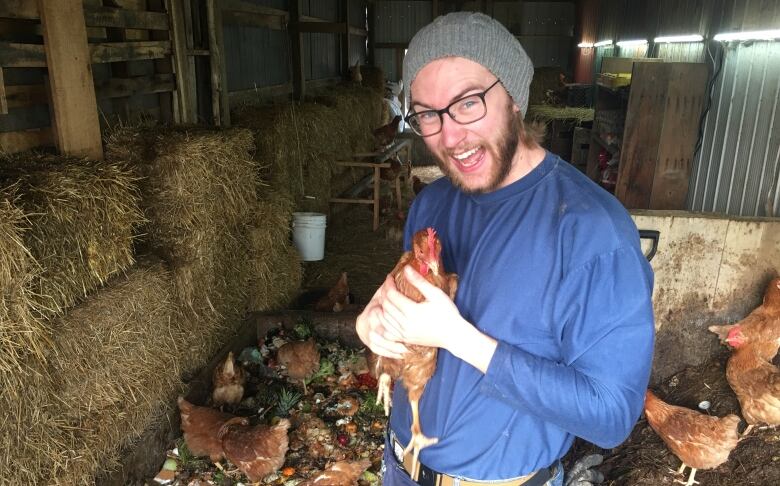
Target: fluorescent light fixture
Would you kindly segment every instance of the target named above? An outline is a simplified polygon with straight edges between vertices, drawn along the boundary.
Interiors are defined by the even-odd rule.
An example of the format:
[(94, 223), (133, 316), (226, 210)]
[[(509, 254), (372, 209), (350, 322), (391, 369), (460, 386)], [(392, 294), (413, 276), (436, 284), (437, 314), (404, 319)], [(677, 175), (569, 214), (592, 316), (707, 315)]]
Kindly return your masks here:
[(696, 34), (690, 35), (666, 36), (656, 37), (654, 40), (655, 43), (670, 43), (693, 42), (699, 42), (703, 41), (703, 36)]
[(648, 43), (646, 39), (643, 39), (639, 40), (634, 40), (620, 41), (616, 44), (620, 47), (635, 47), (645, 45)]
[(726, 42), (729, 41), (763, 40), (772, 40), (780, 38), (780, 29), (774, 30), (754, 31), (742, 32), (720, 33), (715, 36), (713, 40)]
[(594, 43), (582, 42), (578, 44), (578, 47), (583, 48), (592, 48), (594, 47)]
[(609, 40), (605, 40), (597, 42), (592, 46), (596, 47), (601, 47), (609, 45), (610, 45), (614, 42), (610, 39)]

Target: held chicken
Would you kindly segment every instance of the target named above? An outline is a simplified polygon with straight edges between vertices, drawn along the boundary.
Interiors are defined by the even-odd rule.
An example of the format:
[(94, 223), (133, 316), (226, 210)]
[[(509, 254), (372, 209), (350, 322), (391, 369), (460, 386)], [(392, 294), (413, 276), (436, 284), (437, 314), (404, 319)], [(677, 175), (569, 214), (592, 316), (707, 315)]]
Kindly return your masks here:
[[(735, 349), (727, 364), (726, 373), (727, 380), (739, 401), (743, 417), (749, 425), (742, 435), (747, 435), (755, 425), (764, 424), (774, 427), (780, 424), (780, 370), (766, 359), (749, 344), (744, 344), (735, 336), (729, 336), (727, 340)], [(740, 330), (734, 328), (731, 333), (738, 335)]]
[(337, 313), (343, 311), (350, 303), (350, 292), (348, 283), (347, 272), (342, 272), (336, 284), (321, 298), (315, 303), (315, 310), (321, 312), (330, 312)]
[(226, 422), (219, 431), (218, 436), (221, 441), (224, 456), (252, 481), (257, 482), (266, 476), (276, 471), (283, 465), (288, 448), (288, 430), (290, 426), (289, 420), (283, 418), (275, 425), (271, 426), (260, 424), (253, 426), (248, 425), (248, 420), (239, 416)]
[(235, 418), (234, 416), (212, 408), (196, 406), (179, 396), (178, 401), (181, 420), (181, 427), (186, 445), (192, 454), (199, 457), (208, 457), (213, 462), (219, 462), (224, 456), (222, 446), (222, 442), (218, 436), (221, 428), (227, 421)]
[(392, 145), (398, 132), (398, 128), (402, 118), (400, 115), (396, 115), (389, 123), (373, 130), (373, 134), (376, 142), (376, 148), (380, 150)]
[(762, 358), (771, 361), (780, 347), (780, 278), (775, 278), (766, 286), (762, 304), (751, 312), (747, 317), (737, 323), (729, 325), (715, 325), (707, 328), (712, 332), (718, 335), (722, 342), (727, 342), (731, 340), (737, 340), (744, 344), (750, 343), (753, 348)]
[(721, 418), (700, 413), (690, 409), (668, 404), (656, 397), (651, 391), (647, 389), (644, 408), (649, 425), (660, 436), (667, 446), (683, 463), (676, 474), (682, 475), (686, 467), (692, 468), (687, 481), (674, 480), (687, 486), (697, 483), (694, 479), (697, 469), (713, 469), (727, 461), (730, 453), (737, 445), (739, 441), (738, 426), (741, 419), (732, 413)]
[[(408, 351), (402, 361), (380, 356), (376, 362), (376, 373), (379, 377), (378, 400), (384, 402), (385, 412), (389, 414), (390, 392), (391, 380), (400, 378), (407, 390), (412, 412), (411, 439), (404, 452), (413, 451), (412, 477), (416, 477), (420, 450), (438, 442), (438, 438), (429, 438), (423, 435), (419, 418), (419, 402), (428, 381), (435, 371), (438, 348), (415, 345), (407, 345)], [(403, 270), (409, 264), (428, 281), (445, 292), (454, 300), (458, 283), (457, 275), (445, 273), (441, 257), (442, 245), (433, 227), (416, 232), (412, 240), (412, 250), (403, 254), (391, 274), (399, 291), (412, 300), (420, 303), (425, 299), (420, 292), (405, 279)]]
[(304, 390), (304, 394), (306, 394), (306, 380), (319, 370), (320, 362), (320, 353), (316, 343), (313, 338), (303, 341), (295, 341), (289, 342), (281, 346), (277, 351), (277, 360), (278, 364), (286, 368), (287, 375), (292, 379), (297, 380), (301, 380)]
[(243, 368), (235, 362), (234, 356), (231, 350), (228, 354), (225, 360), (214, 369), (212, 380), (212, 403), (217, 406), (222, 405), (235, 405), (239, 403), (243, 397), (246, 380), (246, 374)]
[(367, 458), (359, 461), (341, 461), (337, 462), (311, 478), (299, 484), (298, 486), (351, 486), (356, 485), (359, 477), (367, 470), (371, 463)]

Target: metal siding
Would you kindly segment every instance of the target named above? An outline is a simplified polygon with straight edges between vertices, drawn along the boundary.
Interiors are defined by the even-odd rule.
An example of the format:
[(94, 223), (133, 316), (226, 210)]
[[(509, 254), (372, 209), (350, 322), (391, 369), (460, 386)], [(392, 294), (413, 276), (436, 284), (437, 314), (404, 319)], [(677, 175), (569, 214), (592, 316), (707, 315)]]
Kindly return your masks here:
[(569, 65), (569, 56), (571, 49), (571, 38), (555, 36), (544, 36), (536, 35), (534, 36), (519, 36), (517, 37), (526, 52), (533, 62), (534, 67), (560, 67), (563, 71), (568, 71)]
[(340, 14), (340, 0), (308, 0), (308, 2), (304, 1), (303, 4), (308, 3), (309, 9), (308, 15), (318, 18), (334, 22), (341, 21)]
[(492, 16), (504, 25), (511, 33), (519, 34), (523, 27), (523, 12), (521, 6), (518, 2), (496, 2), (493, 3)]
[(522, 3), (522, 21), (520, 35), (523, 36), (535, 35), (552, 36), (572, 36), (574, 27), (574, 4), (566, 2), (531, 2), (533, 3)]
[(692, 43), (676, 43), (656, 44), (656, 50), (657, 54), (653, 57), (658, 57), (668, 62), (705, 62), (706, 58), (705, 46), (704, 42), (696, 42)]
[(715, 2), (711, 0), (660, 0), (660, 6), (658, 16), (658, 24), (656, 36), (666, 36), (696, 34), (707, 35), (707, 21), (711, 13), (710, 9)]
[(596, 41), (599, 41), (611, 39), (615, 41), (619, 40), (620, 31), (619, 26), (623, 16), (624, 4), (624, 0), (602, 0), (600, 9), (598, 35)]
[(431, 2), (427, 1), (377, 1), (374, 8), (375, 16), (374, 24), (375, 28), (375, 42), (409, 42), (416, 32), (432, 21)]
[(282, 84), (290, 80), (290, 61), (289, 38), (288, 32), (259, 27), (236, 25), (225, 25), (223, 30), (224, 34), (226, 66), (229, 91), (237, 91), (272, 85)]
[(361, 65), (366, 63), (367, 54), (366, 37), (360, 36), (350, 35), (350, 41), (349, 64), (353, 65), (359, 60)]
[(617, 47), (617, 57), (626, 58), (642, 58), (647, 57), (648, 44), (640, 46), (632, 47)]
[(338, 38), (339, 34), (321, 33), (311, 33), (308, 42), (310, 42), (309, 50), (310, 54), (309, 61), (311, 65), (311, 77), (307, 79), (318, 79), (336, 77), (340, 75), (340, 58)]
[(390, 80), (394, 80), (401, 79), (401, 73), (396, 73), (395, 53), (395, 49), (377, 48), (375, 50), (375, 60), (377, 67), (381, 68), (385, 75), (385, 79)]
[(363, 0), (361, 2), (353, 0), (349, 2), (349, 13), (350, 25), (366, 29), (366, 4)]
[(780, 44), (767, 42), (757, 42), (751, 45), (741, 45), (727, 49), (721, 74), (716, 84), (712, 105), (706, 120), (702, 148), (694, 164), (687, 208), (694, 210), (716, 212), (744, 216), (765, 216), (767, 197), (772, 193), (776, 216), (780, 202), (778, 194), (778, 172), (780, 168), (780, 112), (777, 107), (780, 97)]

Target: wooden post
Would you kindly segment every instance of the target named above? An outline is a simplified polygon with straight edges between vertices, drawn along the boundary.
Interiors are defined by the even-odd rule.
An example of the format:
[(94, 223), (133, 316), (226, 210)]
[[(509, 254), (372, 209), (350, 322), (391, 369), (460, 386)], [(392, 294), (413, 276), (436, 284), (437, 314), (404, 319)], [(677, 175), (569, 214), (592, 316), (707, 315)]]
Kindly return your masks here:
[(8, 104), (6, 98), (6, 93), (4, 83), (4, 79), (3, 70), (0, 66), (0, 114), (8, 114)]
[(207, 15), (212, 93), (212, 105), (214, 125), (226, 127), (230, 125), (229, 104), (226, 71), (224, 56), (224, 48), (221, 5), (217, 0), (207, 0)]
[[(160, 107), (161, 121), (169, 123), (174, 121), (173, 104), (173, 98), (170, 92), (158, 93), (158, 100)], [(173, 72), (173, 53), (171, 56), (161, 59), (154, 59), (155, 74), (169, 74)], [(171, 40), (172, 33), (169, 31), (150, 30), (150, 36), (151, 40)], [(164, 0), (148, 0), (148, 8), (152, 11), (161, 12), (165, 12)]]
[(100, 127), (85, 24), (82, 0), (38, 0), (49, 78), (54, 117), (52, 122), (60, 151), (65, 154), (99, 159), (103, 158)]
[(368, 64), (376, 66), (375, 49), (375, 44), (376, 40), (375, 35), (375, 23), (374, 18), (375, 10), (375, 6), (374, 2), (369, 2), (367, 7), (368, 27)]
[(305, 83), (304, 56), (302, 34), (299, 28), (298, 24), (300, 20), (301, 4), (301, 0), (290, 0), (289, 5), (290, 10), (289, 31), (291, 38), (292, 72), (293, 90), (293, 98), (296, 100), (303, 100), (305, 93)]
[(178, 121), (182, 123), (195, 123), (197, 119), (196, 83), (194, 59), (188, 55), (187, 36), (183, 0), (167, 0), (168, 9), (171, 27), (170, 31), (173, 50), (173, 57), (176, 80), (176, 100)]
[(373, 222), (372, 227), (373, 231), (377, 231), (379, 226), (380, 204), (380, 194), (381, 172), (381, 167), (377, 166), (374, 168), (373, 185)]
[(349, 12), (350, 4), (349, 0), (342, 0), (342, 4), (344, 13), (343, 17), (345, 26), (344, 40), (342, 44), (342, 75), (349, 78), (349, 69), (351, 66), (351, 61), (349, 57), (350, 53), (350, 35), (349, 31), (350, 23), (350, 17)]
[(438, 0), (432, 0), (431, 4), (432, 12), (432, 19), (435, 19), (439, 14), (439, 4)]

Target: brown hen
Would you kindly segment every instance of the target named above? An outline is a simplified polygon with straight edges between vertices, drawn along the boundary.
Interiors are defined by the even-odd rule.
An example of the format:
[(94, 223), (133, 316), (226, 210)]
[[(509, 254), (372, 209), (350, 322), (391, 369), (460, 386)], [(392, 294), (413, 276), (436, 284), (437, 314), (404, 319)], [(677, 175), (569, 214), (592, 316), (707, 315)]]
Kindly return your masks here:
[(347, 274), (346, 272), (342, 272), (336, 284), (321, 298), (315, 303), (315, 310), (321, 312), (333, 312), (335, 313), (343, 311), (350, 303), (349, 288)]
[(412, 188), (415, 195), (419, 194), (428, 184), (423, 182), (422, 181), (418, 176), (414, 176), (411, 178), (412, 184)]
[(256, 482), (276, 471), (283, 465), (288, 448), (288, 430), (291, 423), (286, 419), (281, 419), (276, 425), (272, 426), (261, 424), (250, 426), (245, 418), (237, 417), (226, 422), (220, 430), (218, 436), (221, 441), (225, 457), (240, 470), (252, 481)]
[(214, 369), (212, 380), (212, 402), (216, 405), (234, 405), (239, 403), (243, 397), (246, 380), (246, 375), (244, 369), (236, 363), (231, 350), (223, 362)]
[(290, 378), (302, 381), (305, 395), (306, 393), (306, 380), (319, 370), (320, 362), (320, 354), (316, 343), (313, 338), (303, 341), (295, 341), (289, 342), (281, 346), (277, 351), (277, 360), (278, 364), (286, 368), (287, 373)]
[(709, 330), (718, 335), (722, 342), (727, 342), (733, 346), (732, 342), (750, 343), (755, 351), (763, 358), (771, 361), (780, 347), (780, 277), (772, 280), (766, 287), (762, 304), (751, 312), (747, 317), (737, 323), (729, 325), (718, 325), (710, 326)]
[(691, 471), (685, 486), (697, 483), (694, 479), (697, 469), (712, 469), (726, 462), (731, 451), (735, 448), (739, 441), (738, 426), (740, 418), (733, 413), (721, 418), (700, 413), (694, 410), (668, 404), (656, 397), (651, 391), (647, 389), (644, 409), (648, 422), (654, 431), (659, 435), (669, 448), (683, 462), (676, 474), (683, 474), (686, 467), (690, 467)]
[(770, 426), (780, 425), (780, 370), (766, 359), (749, 344), (741, 344), (734, 340), (729, 340), (736, 349), (727, 362), (726, 374), (727, 380), (735, 393), (739, 401), (743, 417), (748, 424), (743, 436), (748, 434), (753, 427), (758, 424), (766, 424)]
[(234, 416), (212, 408), (196, 406), (179, 396), (178, 405), (180, 410), (181, 424), (184, 439), (188, 449), (193, 455), (201, 457), (208, 456), (212, 462), (218, 462), (224, 457), (221, 440), (218, 436), (220, 430), (227, 421), (235, 418)]
[[(412, 412), (411, 439), (405, 450), (404, 455), (413, 450), (412, 477), (416, 477), (419, 453), (424, 447), (437, 443), (439, 439), (423, 436), (419, 419), (419, 402), (428, 381), (436, 370), (437, 348), (417, 345), (407, 345), (408, 351), (402, 361), (380, 356), (376, 361), (376, 373), (379, 377), (378, 394), (377, 402), (384, 401), (385, 413), (389, 413), (390, 393), (390, 384), (392, 379), (401, 378), (408, 393)], [(422, 294), (404, 278), (403, 269), (409, 264), (428, 281), (445, 292), (453, 300), (456, 294), (458, 280), (456, 275), (445, 273), (441, 258), (442, 244), (432, 227), (416, 232), (412, 240), (412, 251), (405, 252), (391, 273), (398, 290), (413, 301), (421, 302), (425, 299)]]
[(373, 134), (376, 142), (376, 149), (382, 149), (393, 143), (398, 132), (399, 125), (402, 118), (400, 115), (396, 115), (389, 123), (373, 130)]
[(369, 460), (364, 459), (357, 461), (339, 461), (329, 467), (306, 481), (302, 482), (297, 486), (351, 486), (356, 485), (358, 479), (371, 464)]

